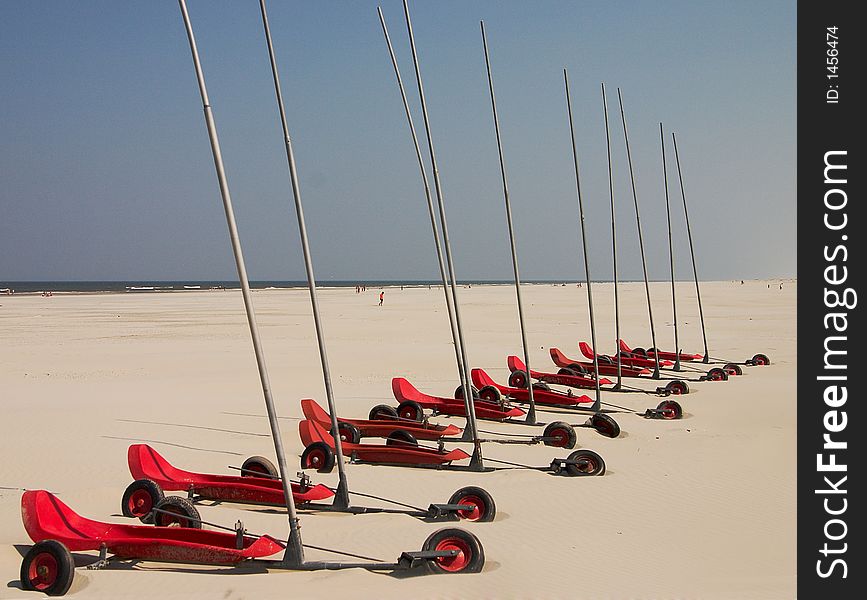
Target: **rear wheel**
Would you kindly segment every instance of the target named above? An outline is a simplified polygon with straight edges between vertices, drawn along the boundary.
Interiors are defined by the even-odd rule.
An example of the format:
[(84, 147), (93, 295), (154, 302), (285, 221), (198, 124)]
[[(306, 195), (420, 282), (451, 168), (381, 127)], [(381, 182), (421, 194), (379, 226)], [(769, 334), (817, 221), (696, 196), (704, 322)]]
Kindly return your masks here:
[(751, 360), (753, 365), (760, 366), (766, 366), (771, 364), (769, 358), (764, 354), (759, 353), (754, 355)]
[(488, 385), (481, 388), (479, 395), (480, 399), (498, 404), (502, 402), (502, 396), (500, 392), (495, 386)]
[(729, 376), (737, 376), (743, 374), (742, 368), (738, 365), (734, 363), (727, 363), (723, 368)]
[(340, 438), (342, 442), (356, 444), (360, 442), (361, 436), (360, 430), (351, 423), (341, 422), (338, 425), (338, 430)]
[(471, 506), (471, 509), (455, 511), (457, 515), (460, 519), (480, 522), (489, 522), (493, 521), (496, 515), (496, 508), (493, 497), (485, 490), (476, 486), (467, 486), (456, 491), (449, 499), (448, 504), (455, 504)]
[(588, 372), (585, 366), (578, 363), (571, 363), (568, 368), (572, 369), (573, 372), (579, 375), (586, 375)]
[(560, 421), (556, 421), (548, 424), (543, 431), (543, 437), (550, 439), (545, 439), (543, 443), (548, 446), (573, 449), (577, 442), (577, 436), (575, 430), (570, 424)]
[(401, 447), (417, 447), (418, 443), (417, 439), (410, 432), (403, 430), (394, 430), (386, 439), (386, 446)]
[(673, 400), (664, 400), (658, 404), (657, 409), (663, 419), (673, 420), (682, 418), (683, 413), (681, 405), (677, 402)]
[(260, 456), (253, 456), (246, 459), (242, 464), (241, 477), (261, 477), (275, 479), (279, 479), (279, 472), (275, 465), (267, 458)]
[(39, 591), (50, 596), (62, 596), (69, 590), (74, 578), (74, 560), (70, 551), (65, 545), (58, 541), (49, 539), (41, 541), (32, 546), (23, 559), (20, 571), (20, 577), (21, 585), (24, 590)]
[(422, 551), (457, 551), (456, 556), (437, 558), (427, 561), (426, 566), (431, 573), (476, 573), (481, 572), (485, 562), (484, 552), (481, 544), (477, 537), (468, 531), (455, 528), (443, 528), (430, 535), (423, 544)]
[(519, 370), (520, 371), (515, 371), (510, 374), (508, 381), (510, 387), (522, 389), (527, 389), (528, 387), (529, 377), (527, 372)]
[(401, 402), (397, 410), (399, 417), (411, 421), (422, 422), (424, 418), (423, 408), (419, 403), (408, 399), (407, 401)]
[[(454, 398), (462, 400), (464, 397), (463, 386), (459, 385), (456, 389), (454, 393)], [(474, 400), (480, 398), (480, 392), (475, 386), (471, 386), (471, 392)]]
[(728, 379), (728, 375), (725, 370), (716, 367), (709, 370), (707, 374), (707, 379), (711, 381), (725, 381)]
[(611, 438), (615, 438), (620, 435), (621, 429), (618, 423), (609, 415), (602, 413), (596, 413), (590, 417), (590, 423), (595, 430), (604, 436)]
[(398, 412), (393, 406), (383, 404), (375, 406), (369, 411), (369, 420), (389, 420), (398, 419)]
[(564, 367), (559, 369), (557, 373), (559, 375), (573, 376), (578, 376), (581, 375), (572, 369), (567, 367)]
[(533, 383), (533, 390), (546, 391), (551, 391), (551, 388), (545, 383), (543, 382)]
[(164, 492), (158, 484), (149, 479), (141, 479), (135, 481), (128, 486), (123, 494), (122, 503), (122, 514), (127, 517), (133, 518), (137, 518), (143, 523), (147, 524), (152, 523), (152, 510), (164, 497)]
[(590, 450), (585, 450), (581, 449), (571, 453), (566, 459), (575, 464), (565, 464), (566, 473), (571, 476), (596, 476), (603, 475), (605, 471), (605, 463), (600, 455)]
[(607, 356), (598, 356), (596, 357), (598, 364), (606, 365), (610, 365), (614, 364), (611, 358)]
[(683, 395), (688, 393), (689, 389), (687, 383), (681, 380), (673, 380), (668, 383), (665, 388), (670, 394), (677, 395)]
[(632, 355), (635, 356), (642, 358), (648, 358), (648, 353), (645, 349), (638, 347), (639, 348), (634, 348), (632, 351)]
[(202, 529), (201, 517), (195, 506), (190, 501), (185, 498), (174, 496), (169, 496), (160, 501), (155, 508), (153, 519), (153, 523), (158, 527), (174, 526), (187, 528)]
[(301, 469), (315, 469), (320, 472), (324, 473), (331, 472), (335, 465), (335, 455), (331, 448), (323, 442), (315, 442), (306, 448), (302, 454), (301, 459)]

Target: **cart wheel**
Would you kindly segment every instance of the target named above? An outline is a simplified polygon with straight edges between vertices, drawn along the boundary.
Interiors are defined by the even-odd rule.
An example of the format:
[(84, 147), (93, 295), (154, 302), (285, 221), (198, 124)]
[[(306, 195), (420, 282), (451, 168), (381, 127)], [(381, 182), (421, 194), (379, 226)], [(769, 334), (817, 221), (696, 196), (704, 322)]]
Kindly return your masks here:
[(557, 374), (560, 375), (573, 376), (573, 377), (581, 375), (575, 371), (571, 368), (565, 367), (561, 367), (563, 368), (558, 369)]
[(397, 411), (400, 418), (423, 423), (424, 415), (422, 406), (417, 402), (410, 400), (399, 403)]
[(453, 557), (438, 558), (427, 561), (427, 569), (433, 573), (480, 573), (485, 563), (484, 551), (480, 542), (476, 536), (464, 530), (455, 528), (443, 528), (430, 535), (423, 544), (422, 551), (440, 551), (457, 550), (458, 554)]
[(319, 472), (324, 473), (331, 472), (335, 465), (335, 455), (331, 448), (324, 442), (315, 442), (306, 448), (302, 454), (301, 459), (301, 469), (315, 469)]
[(689, 389), (687, 383), (681, 380), (672, 380), (663, 388), (671, 394), (676, 395), (683, 395), (689, 393)]
[(49, 539), (41, 541), (32, 546), (23, 559), (20, 572), (21, 589), (42, 592), (50, 596), (62, 596), (69, 590), (74, 578), (74, 560), (68, 548), (61, 542)]
[(360, 442), (361, 436), (360, 430), (351, 423), (341, 422), (338, 425), (338, 431), (342, 442), (356, 444)]
[(499, 404), (502, 400), (502, 396), (499, 390), (495, 387), (491, 385), (487, 385), (482, 388), (479, 392), (480, 399), (491, 402)]
[(411, 447), (417, 447), (418, 443), (417, 439), (410, 432), (403, 430), (394, 430), (386, 439), (386, 446)]
[(648, 358), (648, 353), (645, 349), (638, 347), (639, 348), (634, 348), (632, 351), (632, 355), (637, 357), (644, 358)]
[(754, 355), (751, 360), (753, 365), (758, 366), (766, 366), (771, 364), (769, 358), (764, 354), (759, 353)]
[(609, 415), (602, 413), (595, 413), (590, 418), (590, 424), (596, 431), (604, 436), (611, 438), (615, 438), (620, 435), (621, 429), (618, 423)]
[(575, 374), (581, 375), (586, 375), (588, 372), (585, 366), (578, 363), (573, 363), (568, 366)]
[(546, 383), (542, 382), (538, 382), (533, 384), (533, 390), (547, 391), (551, 391), (551, 389)]
[(711, 381), (725, 381), (728, 379), (728, 375), (725, 370), (716, 367), (709, 370), (707, 374), (707, 379)]
[(605, 472), (605, 463), (600, 455), (590, 450), (581, 449), (571, 453), (567, 458), (568, 461), (575, 461), (579, 464), (565, 464), (566, 473), (570, 476), (602, 476)]
[(200, 515), (195, 506), (188, 499), (177, 496), (168, 496), (159, 502), (155, 508), (164, 512), (154, 512), (153, 519), (153, 523), (158, 527), (163, 527), (174, 526), (197, 529), (201, 529), (202, 525)]
[(598, 356), (597, 354), (597, 362), (600, 364), (606, 365), (610, 365), (614, 364), (612, 360), (609, 356)]
[(522, 389), (527, 389), (528, 387), (529, 376), (528, 376), (527, 372), (519, 370), (520, 371), (515, 371), (510, 374), (508, 381), (510, 387)]
[(743, 372), (740, 366), (734, 363), (727, 363), (723, 368), (729, 376), (735, 376), (742, 375)]
[(275, 479), (279, 479), (279, 471), (269, 459), (261, 456), (253, 456), (248, 458), (242, 463), (241, 477), (261, 477)]
[(485, 490), (479, 487), (473, 486), (467, 486), (456, 491), (449, 499), (448, 504), (452, 504), (469, 505), (473, 506), (473, 510), (458, 510), (456, 513), (460, 519), (479, 522), (489, 522), (493, 521), (496, 515), (496, 506), (493, 497)]
[(158, 484), (149, 479), (141, 479), (135, 481), (128, 486), (123, 494), (122, 503), (122, 514), (127, 517), (133, 518), (137, 518), (143, 523), (149, 524), (152, 523), (152, 508), (158, 504), (164, 497), (164, 493)]
[(672, 420), (681, 419), (683, 413), (681, 405), (677, 402), (673, 400), (664, 400), (657, 405), (656, 410), (659, 411), (663, 419)]
[(397, 410), (391, 406), (382, 404), (384, 405), (378, 405), (372, 408), (369, 413), (369, 420), (395, 420), (399, 418)]
[[(461, 384), (456, 389), (454, 393), (454, 399), (464, 399), (463, 387)], [(479, 390), (475, 386), (471, 386), (471, 391), (474, 400), (479, 399), (480, 395)]]
[(569, 449), (574, 448), (577, 442), (577, 436), (575, 430), (570, 424), (560, 421), (550, 422), (544, 429), (543, 434), (543, 438), (553, 438), (543, 441), (544, 445)]

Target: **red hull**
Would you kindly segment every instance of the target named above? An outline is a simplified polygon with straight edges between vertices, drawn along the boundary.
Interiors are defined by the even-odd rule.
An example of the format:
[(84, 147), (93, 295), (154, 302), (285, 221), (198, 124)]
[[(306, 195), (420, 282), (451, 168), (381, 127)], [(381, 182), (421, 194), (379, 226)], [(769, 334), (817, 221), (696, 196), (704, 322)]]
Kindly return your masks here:
[[(702, 354), (694, 354), (680, 353), (679, 356), (681, 362), (686, 362), (700, 360), (704, 359)], [(669, 352), (659, 351), (658, 353), (660, 358), (673, 361), (678, 359), (678, 353), (674, 352)], [(632, 349), (622, 340), (619, 340), (619, 349), (624, 352), (631, 353)], [(648, 356), (654, 356), (654, 352), (648, 352)]]
[[(443, 437), (453, 437), (461, 433), (462, 429), (454, 425), (445, 426), (414, 422), (406, 420), (367, 420), (338, 418), (339, 422), (352, 424), (358, 429), (362, 437), (377, 437), (386, 438), (396, 430), (403, 430), (409, 432), (418, 440), (437, 440)], [(331, 428), (331, 419), (329, 414), (312, 399), (306, 399), (301, 401), (302, 412), (307, 419), (315, 421), (327, 428)]]
[[(440, 413), (466, 417), (466, 408), (463, 400), (451, 398), (434, 397), (420, 392), (405, 379), (396, 377), (392, 381), (393, 394), (398, 402), (411, 401), (416, 402), (424, 408), (433, 409)], [(524, 411), (516, 407), (502, 407), (496, 403), (480, 400), (476, 400), (474, 404), (476, 417), (488, 420), (502, 420), (524, 416)]]
[[(567, 368), (574, 364), (578, 364), (584, 367), (588, 371), (592, 372), (594, 367), (593, 362), (581, 361), (568, 358), (557, 348), (552, 348), (548, 351), (553, 361), (558, 367)], [(621, 375), (624, 377), (640, 377), (651, 373), (647, 368), (621, 366)], [(611, 365), (599, 364), (599, 373), (602, 375), (617, 375), (617, 365)]]
[(71, 551), (97, 550), (104, 544), (108, 552), (121, 558), (203, 564), (236, 564), (248, 559), (269, 556), (282, 551), (283, 547), (273, 538), (266, 536), (256, 539), (245, 535), (241, 549), (236, 548), (236, 534), (190, 528), (119, 525), (95, 521), (80, 516), (51, 493), (43, 490), (31, 490), (24, 493), (21, 500), (22, 521), (29, 536), (35, 542), (51, 539), (61, 542)]
[[(130, 445), (128, 452), (128, 466), (133, 479), (151, 479), (166, 491), (187, 491), (191, 489), (199, 496), (206, 499), (233, 502), (285, 506), (285, 499), (281, 480), (258, 477), (211, 475), (184, 471), (173, 466), (150, 446), (143, 444)], [(332, 497), (334, 493), (326, 487), (320, 484), (310, 487), (303, 487), (293, 482), (292, 489), (295, 503), (299, 505)]]
[[(569, 393), (564, 393), (552, 390), (546, 390), (534, 389), (534, 403), (546, 405), (573, 406), (580, 404), (594, 402), (591, 398), (585, 395), (576, 396)], [(486, 386), (492, 386), (499, 390), (502, 395), (507, 396), (521, 402), (529, 402), (529, 393), (527, 389), (514, 388), (498, 384), (482, 369), (474, 368), (471, 372), (473, 384), (480, 389)]]
[[(620, 356), (621, 366), (651, 368), (655, 368), (656, 363), (653, 358), (626, 357)], [(579, 347), (583, 355), (592, 363), (595, 353), (592, 347), (587, 343), (583, 341), (579, 343)], [(600, 354), (598, 358), (613, 362), (615, 366), (615, 375), (616, 373), (616, 366), (618, 358), (614, 356)], [(665, 360), (661, 356), (660, 361), (660, 367), (667, 367), (674, 366), (672, 362)]]
[[(596, 388), (596, 380), (591, 376), (562, 375), (531, 370), (529, 373), (531, 378), (547, 383), (585, 389)], [(523, 362), (517, 356), (509, 356), (507, 359), (507, 364), (511, 372), (520, 371), (528, 372)], [(605, 378), (599, 378), (599, 385), (607, 385), (613, 382)]]

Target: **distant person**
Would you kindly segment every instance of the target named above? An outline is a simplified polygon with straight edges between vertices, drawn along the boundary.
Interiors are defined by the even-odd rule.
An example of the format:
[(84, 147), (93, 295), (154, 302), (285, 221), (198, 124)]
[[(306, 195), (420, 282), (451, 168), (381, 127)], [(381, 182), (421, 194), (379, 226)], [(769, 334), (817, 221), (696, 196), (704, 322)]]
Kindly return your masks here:
[(381, 306), (383, 305), (384, 297), (384, 291), (381, 291), (379, 297), (379, 306)]
[(741, 285), (744, 285), (744, 280), (741, 280)]
[(782, 283), (779, 284), (779, 289), (782, 290)]

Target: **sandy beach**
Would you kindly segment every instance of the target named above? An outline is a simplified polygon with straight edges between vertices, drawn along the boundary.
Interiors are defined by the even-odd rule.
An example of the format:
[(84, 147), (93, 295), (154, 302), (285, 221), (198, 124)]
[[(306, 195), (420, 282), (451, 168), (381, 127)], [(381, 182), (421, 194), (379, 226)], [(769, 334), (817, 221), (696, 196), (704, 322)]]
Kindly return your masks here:
[[(469, 483), (485, 487), (497, 501), (496, 522), (463, 524), (483, 542), (488, 564), (481, 575), (400, 577), (362, 571), (253, 573), (240, 570), (148, 563), (97, 571), (77, 570), (70, 597), (116, 600), (126, 598), (409, 598), (791, 598), (795, 596), (796, 281), (704, 283), (702, 293), (712, 355), (743, 361), (759, 351), (770, 355), (772, 366), (751, 368), (724, 383), (690, 383), (692, 393), (680, 399), (686, 416), (676, 421), (647, 420), (632, 414), (615, 415), (624, 433), (613, 440), (579, 427), (577, 445), (601, 453), (608, 466), (604, 477), (566, 478), (521, 469), (479, 474), (361, 465), (347, 466), (351, 488), (422, 505), (446, 501), (453, 491)], [(146, 441), (175, 464), (192, 471), (230, 474), (249, 455), (275, 456), (239, 291), (198, 292), (0, 297), (2, 428), (0, 435), (0, 598), (39, 598), (38, 593), (20, 591), (18, 568), (30, 541), (21, 524), (19, 488), (51, 490), (83, 516), (121, 523), (120, 496), (131, 481), (126, 462), (127, 446)], [(404, 376), (425, 393), (450, 396), (458, 382), (441, 288), (385, 288), (383, 307), (378, 306), (380, 287), (356, 295), (354, 287), (319, 290), (337, 402), (342, 416), (365, 418), (373, 404), (392, 403), (391, 377)], [(291, 469), (298, 469), (300, 398), (325, 399), (307, 290), (256, 290), (253, 295)], [(439, 526), (402, 515), (301, 515), (305, 543), (391, 560), (404, 550), (415, 550)], [(507, 354), (522, 354), (513, 287), (475, 285), (459, 290), (470, 362), (505, 383)], [(578, 357), (577, 342), (591, 338), (584, 287), (535, 284), (523, 292), (534, 369), (555, 370), (547, 354), (551, 346)], [(286, 514), (273, 510), (225, 504), (199, 507), (203, 518), (231, 526), (240, 518), (251, 531), (286, 537)], [(622, 337), (632, 345), (651, 346), (642, 284), (623, 284), (622, 291)], [(693, 283), (678, 283), (681, 346), (687, 351), (702, 352)], [(486, 456), (541, 465), (568, 452), (542, 446), (485, 445)], [(594, 285), (600, 350), (614, 350), (612, 285)], [(668, 282), (652, 283), (659, 347), (674, 346)], [(654, 396), (605, 394), (604, 399), (642, 411), (660, 402)], [(484, 429), (528, 433), (525, 426), (484, 423)], [(334, 485), (337, 474), (310, 473), (314, 480)], [(584, 415), (565, 415), (565, 421), (582, 423)], [(541, 413), (544, 420), (564, 419), (562, 414)], [(464, 420), (437, 417), (436, 422), (462, 424)], [(309, 551), (310, 558), (328, 558), (323, 552)]]

